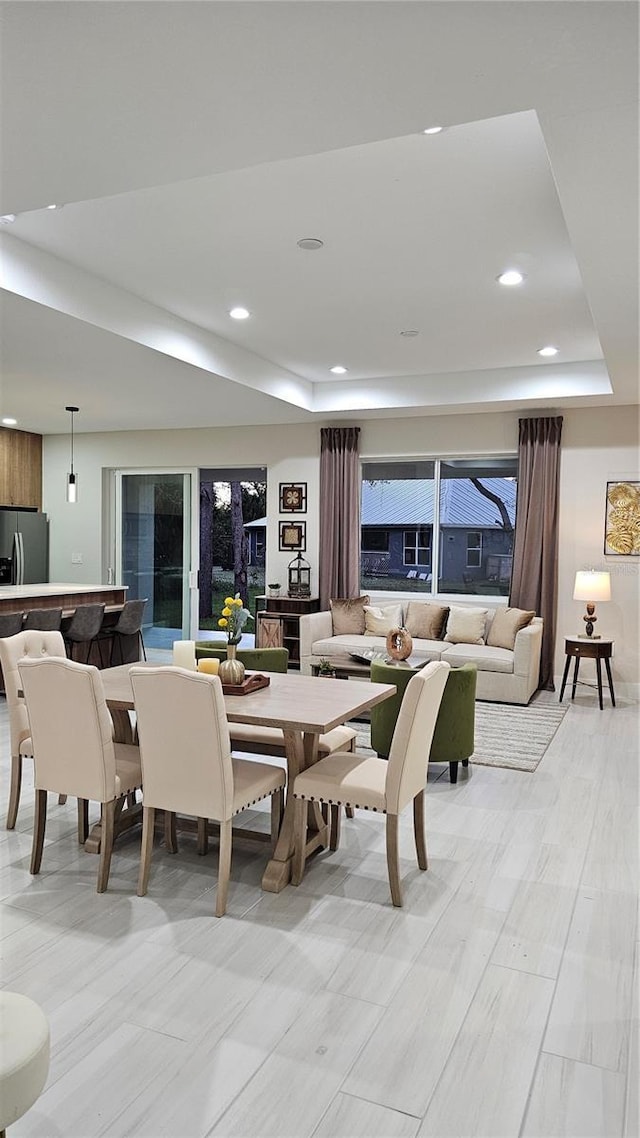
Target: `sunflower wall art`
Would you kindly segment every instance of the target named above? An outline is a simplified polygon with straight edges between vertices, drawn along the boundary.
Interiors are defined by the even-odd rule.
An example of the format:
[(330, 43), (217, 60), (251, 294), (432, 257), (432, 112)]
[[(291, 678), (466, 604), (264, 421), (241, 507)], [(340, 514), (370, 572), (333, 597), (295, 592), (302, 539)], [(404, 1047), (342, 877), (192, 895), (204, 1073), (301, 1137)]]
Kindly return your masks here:
[(604, 555), (633, 556), (640, 556), (640, 482), (607, 482)]

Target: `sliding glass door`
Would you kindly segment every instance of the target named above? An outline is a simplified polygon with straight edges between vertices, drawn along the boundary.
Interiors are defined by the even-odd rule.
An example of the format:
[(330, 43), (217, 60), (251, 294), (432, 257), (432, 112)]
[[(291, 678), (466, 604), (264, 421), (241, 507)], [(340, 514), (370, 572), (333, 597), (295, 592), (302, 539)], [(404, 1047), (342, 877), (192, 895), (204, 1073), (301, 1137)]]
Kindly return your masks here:
[(198, 484), (194, 472), (180, 471), (166, 472), (114, 471), (114, 556), (109, 575), (114, 582), (128, 586), (127, 598), (147, 598), (144, 616), (144, 634), (146, 646), (168, 648), (176, 640), (190, 637), (192, 628), (197, 628), (197, 574), (191, 570), (198, 554), (192, 547), (192, 486)]

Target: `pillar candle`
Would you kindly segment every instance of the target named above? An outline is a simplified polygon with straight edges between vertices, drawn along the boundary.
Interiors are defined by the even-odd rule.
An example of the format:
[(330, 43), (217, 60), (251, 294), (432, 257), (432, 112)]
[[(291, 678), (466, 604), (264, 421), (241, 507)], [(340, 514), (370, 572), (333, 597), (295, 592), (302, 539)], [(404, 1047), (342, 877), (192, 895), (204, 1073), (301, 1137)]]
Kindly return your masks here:
[(207, 674), (218, 675), (220, 661), (216, 658), (203, 658), (198, 661), (197, 667), (199, 672), (202, 672)]
[(191, 640), (178, 641), (173, 643), (173, 665), (195, 671), (196, 669), (195, 646), (195, 641)]

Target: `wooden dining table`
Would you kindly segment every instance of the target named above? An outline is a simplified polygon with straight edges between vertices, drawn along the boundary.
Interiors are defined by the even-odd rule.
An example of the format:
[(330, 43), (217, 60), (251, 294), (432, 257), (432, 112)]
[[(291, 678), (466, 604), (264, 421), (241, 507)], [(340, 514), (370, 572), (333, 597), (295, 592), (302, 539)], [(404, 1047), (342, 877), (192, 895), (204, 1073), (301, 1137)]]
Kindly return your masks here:
[[(396, 685), (359, 680), (346, 680), (271, 673), (269, 686), (245, 695), (225, 695), (224, 700), (228, 721), (282, 729), (287, 763), (287, 786), (291, 787), (297, 774), (318, 760), (318, 737), (396, 694)], [(135, 709), (130, 674), (130, 664), (101, 670), (106, 701), (112, 715), (116, 740), (124, 742), (132, 741), (132, 727), (129, 712)], [(289, 883), (294, 846), (293, 825), (294, 799), (287, 793), (284, 815), (275, 851), (266, 868), (262, 881), (263, 889), (272, 892), (280, 892)], [(328, 845), (328, 823), (318, 804), (311, 803), (306, 856)], [(158, 666), (148, 663), (135, 665), (141, 667)]]

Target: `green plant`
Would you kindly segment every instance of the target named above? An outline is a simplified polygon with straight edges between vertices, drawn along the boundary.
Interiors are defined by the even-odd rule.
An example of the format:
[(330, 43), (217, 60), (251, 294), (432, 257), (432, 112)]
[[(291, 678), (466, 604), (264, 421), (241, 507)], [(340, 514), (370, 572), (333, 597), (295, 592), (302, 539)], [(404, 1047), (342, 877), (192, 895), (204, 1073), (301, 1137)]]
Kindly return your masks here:
[(268, 588), (274, 590), (280, 589), (281, 586), (280, 583), (268, 583)]
[(322, 657), (319, 662), (318, 673), (321, 676), (334, 675), (335, 669), (332, 663), (328, 658)]

